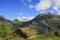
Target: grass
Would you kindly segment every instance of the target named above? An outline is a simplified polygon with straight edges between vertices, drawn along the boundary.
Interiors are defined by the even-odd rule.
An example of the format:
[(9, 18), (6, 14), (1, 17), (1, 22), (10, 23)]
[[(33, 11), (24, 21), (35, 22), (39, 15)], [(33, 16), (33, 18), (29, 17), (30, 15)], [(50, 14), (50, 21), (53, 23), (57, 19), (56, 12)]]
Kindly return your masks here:
[(48, 37), (44, 35), (37, 35), (37, 37), (35, 38), (30, 39), (18, 38), (17, 37), (8, 39), (9, 40), (60, 40), (60, 37)]

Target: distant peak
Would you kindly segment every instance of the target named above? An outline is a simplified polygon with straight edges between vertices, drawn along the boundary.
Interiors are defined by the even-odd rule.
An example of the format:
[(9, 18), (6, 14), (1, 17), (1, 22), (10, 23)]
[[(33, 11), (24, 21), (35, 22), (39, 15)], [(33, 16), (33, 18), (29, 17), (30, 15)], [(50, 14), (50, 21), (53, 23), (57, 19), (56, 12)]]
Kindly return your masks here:
[(40, 15), (56, 15), (56, 14), (49, 12), (42, 12), (44, 13), (40, 13)]
[(17, 20), (22, 21), (29, 21), (33, 19), (35, 17), (22, 17), (20, 18), (16, 18)]
[(40, 13), (43, 14), (49, 14), (49, 12), (43, 12), (45, 13)]

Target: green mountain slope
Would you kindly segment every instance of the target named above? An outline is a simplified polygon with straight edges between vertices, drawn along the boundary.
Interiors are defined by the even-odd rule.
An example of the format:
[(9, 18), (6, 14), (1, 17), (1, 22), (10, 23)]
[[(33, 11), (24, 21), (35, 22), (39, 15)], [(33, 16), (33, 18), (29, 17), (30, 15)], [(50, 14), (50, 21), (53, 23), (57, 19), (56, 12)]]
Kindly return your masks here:
[(8, 20), (1, 16), (0, 17), (0, 24), (1, 22), (0, 26), (2, 24), (8, 25), (6, 26), (14, 30), (15, 29), (22, 27), (30, 27), (36, 30), (38, 30), (36, 31), (40, 34), (48, 35), (48, 34), (53, 32), (54, 33), (58, 33), (60, 30), (60, 15), (53, 14), (48, 12), (47, 12), (40, 14), (35, 17), (35, 18), (30, 21), (25, 22), (21, 22), (17, 20), (12, 21)]
[(5, 26), (12, 29), (13, 25), (13, 22), (9, 20), (4, 18), (4, 17), (0, 15), (0, 27), (1, 25), (5, 25)]
[(31, 27), (37, 30), (39, 34), (40, 33), (47, 35), (50, 31), (56, 32), (60, 30), (60, 15), (53, 14), (48, 12), (46, 12), (41, 14), (40, 14), (35, 17), (35, 18), (28, 22), (24, 23), (21, 23), (23, 24), (19, 26), (22, 27)]

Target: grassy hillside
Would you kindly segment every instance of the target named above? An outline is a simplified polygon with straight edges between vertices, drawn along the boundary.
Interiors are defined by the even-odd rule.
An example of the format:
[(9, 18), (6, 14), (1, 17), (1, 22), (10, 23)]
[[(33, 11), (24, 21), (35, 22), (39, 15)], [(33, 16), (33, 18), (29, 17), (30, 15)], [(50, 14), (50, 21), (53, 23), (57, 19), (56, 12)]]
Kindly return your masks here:
[[(48, 14), (45, 13), (37, 15), (35, 18), (30, 21), (26, 22), (14, 21), (13, 22), (4, 18), (5, 17), (0, 16), (0, 40), (60, 40), (60, 15), (58, 15), (47, 12)], [(21, 37), (11, 37), (10, 33), (15, 30), (21, 27), (29, 27), (37, 31), (36, 38), (29, 39), (25, 39)]]
[[(25, 23), (22, 23), (22, 25), (20, 25), (21, 27), (30, 27), (36, 29), (38, 32), (40, 34), (41, 33), (41, 34), (44, 34), (47, 35), (50, 31), (57, 32), (60, 30), (60, 15), (53, 14), (48, 12), (47, 13), (40, 14), (38, 15), (33, 19), (31, 21)], [(48, 14), (47, 14), (48, 13)]]

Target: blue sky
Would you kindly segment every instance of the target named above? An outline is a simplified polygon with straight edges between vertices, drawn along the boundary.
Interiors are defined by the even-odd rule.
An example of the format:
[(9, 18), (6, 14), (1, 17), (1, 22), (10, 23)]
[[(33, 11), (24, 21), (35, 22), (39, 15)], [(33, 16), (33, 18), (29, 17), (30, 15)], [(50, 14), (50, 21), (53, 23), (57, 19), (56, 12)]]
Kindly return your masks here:
[[(59, 0), (53, 1), (55, 0), (0, 0), (0, 14), (6, 18), (12, 20), (19, 17), (19, 18), (24, 17), (32, 17), (30, 18), (37, 16), (39, 13), (48, 11), (53, 13), (60, 14), (60, 4), (59, 6), (60, 1)], [(56, 4), (55, 5), (55, 3), (56, 3)]]

